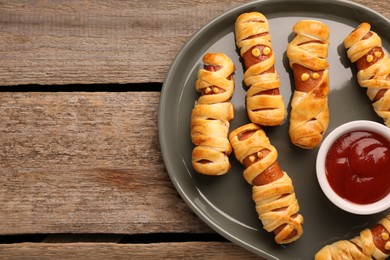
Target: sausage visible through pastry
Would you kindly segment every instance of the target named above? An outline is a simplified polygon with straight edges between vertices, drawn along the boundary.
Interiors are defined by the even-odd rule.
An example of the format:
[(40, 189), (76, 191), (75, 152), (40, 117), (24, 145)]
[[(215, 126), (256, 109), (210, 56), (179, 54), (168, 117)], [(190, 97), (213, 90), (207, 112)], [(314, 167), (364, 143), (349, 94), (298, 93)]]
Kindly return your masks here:
[(378, 34), (371, 30), (371, 26), (369, 23), (363, 22), (344, 39), (344, 45), (347, 51), (347, 56), (352, 63), (356, 63), (357, 71), (357, 81), (361, 87), (367, 88), (367, 95), (372, 102), (372, 105), (377, 115), (383, 119), (386, 126), (390, 127), (390, 59), (387, 53), (383, 50), (381, 38)]
[(263, 224), (265, 230), (275, 233), (275, 241), (280, 244), (289, 243), (298, 239), (303, 233), (302, 225), (303, 221), (303, 217), (298, 213), (299, 207), (296, 199), (291, 180), (286, 173), (282, 171), (279, 164), (276, 160), (276, 150), (270, 143), (262, 129), (254, 124), (247, 124), (231, 132), (229, 136), (235, 154), (238, 160), (245, 166), (244, 177), (253, 187), (253, 199), (256, 204), (256, 209)]
[(227, 173), (231, 167), (228, 157), (232, 150), (231, 146), (228, 139), (229, 126), (229, 122), (234, 116), (234, 112), (233, 105), (229, 102), (234, 90), (234, 78), (233, 80), (234, 65), (230, 58), (222, 53), (206, 53), (203, 57), (204, 67), (198, 71), (198, 78), (195, 85), (196, 89), (201, 95), (195, 105), (191, 114), (191, 138), (192, 142), (195, 146), (192, 153), (192, 164), (194, 169), (199, 173), (207, 175), (219, 175)]
[(291, 107), (289, 133), (292, 143), (299, 147), (307, 149), (313, 149), (319, 145), (328, 126), (329, 121), (328, 95), (330, 90), (329, 83), (329, 65), (326, 59), (328, 54), (329, 38), (329, 30), (327, 26), (321, 22), (312, 20), (304, 20), (297, 22), (292, 29), (297, 34), (289, 44), (287, 48), (287, 56), (293, 72), (294, 80), (294, 90), (291, 102)]
[(340, 240), (325, 246), (318, 251), (315, 256), (315, 260), (340, 259), (367, 259), (386, 260), (390, 255), (390, 215), (383, 218), (375, 225), (373, 227), (362, 230), (359, 235), (349, 240)]
[(279, 76), (275, 68), (275, 55), (271, 43), (271, 38), (269, 32), (268, 22), (265, 16), (257, 12), (243, 13), (236, 19), (235, 27), (236, 45), (240, 50), (240, 54), (243, 59), (245, 65), (244, 82), (247, 87), (246, 103), (247, 113), (250, 120), (257, 124), (270, 126), (279, 125), (283, 122), (286, 112), (283, 99), (279, 89), (280, 83)]

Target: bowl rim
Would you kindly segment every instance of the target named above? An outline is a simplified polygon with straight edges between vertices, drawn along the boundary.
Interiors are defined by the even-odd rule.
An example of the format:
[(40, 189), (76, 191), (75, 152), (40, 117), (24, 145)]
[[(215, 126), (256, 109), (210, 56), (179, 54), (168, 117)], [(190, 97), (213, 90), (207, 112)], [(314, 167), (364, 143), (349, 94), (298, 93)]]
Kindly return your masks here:
[(329, 133), (322, 143), (317, 154), (316, 163), (316, 171), (317, 179), (322, 190), (328, 199), (339, 208), (351, 213), (362, 215), (366, 215), (378, 213), (390, 208), (390, 193), (379, 201), (369, 204), (357, 204), (340, 197), (330, 186), (327, 179), (325, 171), (325, 158), (331, 146), (336, 140), (336, 139), (345, 134), (353, 131), (362, 130), (371, 131), (379, 134), (390, 141), (390, 129), (384, 125), (374, 121), (364, 120), (357, 120), (355, 121), (347, 122), (337, 127)]

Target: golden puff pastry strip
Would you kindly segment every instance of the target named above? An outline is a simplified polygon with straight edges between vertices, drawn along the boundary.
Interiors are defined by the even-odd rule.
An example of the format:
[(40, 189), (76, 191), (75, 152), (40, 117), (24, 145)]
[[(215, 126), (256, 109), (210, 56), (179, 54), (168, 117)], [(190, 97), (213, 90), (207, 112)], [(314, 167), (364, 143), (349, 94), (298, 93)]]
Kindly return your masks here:
[(201, 95), (198, 100), (198, 103), (203, 104), (210, 104), (229, 101), (234, 93), (234, 81), (232, 75), (235, 69), (234, 65), (230, 58), (226, 55), (222, 53), (206, 53), (203, 57), (204, 68), (200, 69), (198, 72), (198, 77), (196, 83), (196, 90), (201, 93)]
[(369, 23), (362, 23), (344, 39), (344, 45), (347, 50), (347, 55), (351, 62), (357, 64), (357, 78), (358, 82), (361, 87), (367, 88), (367, 95), (370, 99), (376, 113), (383, 119), (386, 126), (390, 127), (390, 60), (387, 53), (383, 49), (381, 39), (378, 34), (372, 31)]
[(234, 90), (234, 80), (232, 75), (234, 71), (234, 65), (230, 58), (222, 53), (206, 53), (203, 58), (204, 68), (200, 69), (198, 73), (198, 78), (196, 82), (196, 89), (201, 95), (195, 105), (191, 114), (191, 138), (192, 142), (195, 146), (192, 152), (192, 163), (193, 167), (198, 173), (208, 175), (221, 175), (227, 173), (231, 167), (228, 156), (231, 154), (232, 150), (228, 137), (230, 122), (234, 116), (234, 110), (233, 105), (229, 102)]
[(252, 185), (252, 198), (256, 206), (256, 210), (265, 230), (269, 232), (274, 232), (275, 236), (275, 243), (282, 244), (290, 243), (300, 238), (303, 233), (303, 216), (298, 213), (299, 209), (299, 205), (295, 195), (294, 188), (291, 179), (286, 172), (282, 171), (277, 161), (277, 151), (275, 147), (271, 145), (269, 140), (264, 131), (256, 124), (251, 123), (242, 126), (232, 131), (229, 136), (230, 141), (236, 157), (245, 167), (243, 175), (247, 182)]
[(248, 89), (246, 97), (246, 106), (249, 119), (254, 123), (266, 126), (271, 126), (280, 125), (283, 121), (286, 114), (286, 110), (284, 102), (279, 90), (280, 82), (279, 76), (275, 68), (275, 55), (271, 43), (271, 37), (269, 31), (268, 21), (264, 15), (258, 12), (243, 13), (236, 19), (235, 28), (236, 45), (240, 50), (240, 54), (244, 61), (245, 65), (244, 82)]
[(199, 173), (209, 175), (219, 175), (227, 173), (230, 169), (230, 163), (228, 157), (231, 154), (232, 150), (231, 146), (227, 137), (229, 130), (229, 122), (233, 117), (233, 105), (229, 102), (222, 102), (224, 103), (208, 104), (197, 104), (192, 111), (191, 122), (191, 137), (192, 141), (195, 146), (192, 153), (192, 164), (195, 170)]
[(296, 35), (294, 39), (290, 42), (287, 48), (287, 56), (294, 75), (294, 90), (291, 102), (291, 107), (289, 133), (291, 142), (297, 146), (306, 149), (312, 149), (319, 145), (329, 125), (329, 110), (328, 106), (329, 82), (329, 66), (326, 58), (328, 54), (329, 38), (329, 28), (321, 22), (312, 20), (301, 20), (294, 25), (293, 30)]
[(373, 227), (369, 229), (368, 228), (361, 231), (360, 235), (348, 240), (342, 240), (334, 242), (333, 244), (327, 245), (315, 254), (315, 260), (331, 260), (335, 259), (366, 260), (374, 259), (379, 260), (386, 260), (390, 255), (390, 215), (388, 215), (382, 219)]

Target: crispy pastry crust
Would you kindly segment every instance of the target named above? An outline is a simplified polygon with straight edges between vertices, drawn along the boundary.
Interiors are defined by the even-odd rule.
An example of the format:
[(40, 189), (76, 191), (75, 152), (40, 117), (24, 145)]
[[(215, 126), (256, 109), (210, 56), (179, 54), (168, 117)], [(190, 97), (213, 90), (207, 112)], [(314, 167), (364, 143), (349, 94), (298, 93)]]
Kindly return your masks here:
[(195, 146), (192, 153), (192, 164), (194, 169), (199, 173), (207, 175), (221, 175), (227, 173), (231, 167), (228, 156), (232, 151), (228, 138), (229, 127), (230, 125), (229, 121), (233, 119), (234, 115), (233, 105), (229, 101), (234, 91), (234, 81), (231, 75), (234, 71), (234, 65), (230, 58), (222, 53), (208, 53), (204, 55), (203, 60), (205, 67), (210, 67), (210, 70), (204, 68), (199, 70), (196, 85), (196, 90), (202, 94), (199, 98), (192, 111), (191, 118), (191, 140)]
[(241, 14), (237, 19), (235, 25), (236, 44), (240, 51), (241, 55), (245, 61), (248, 55), (253, 59), (257, 59), (256, 63), (246, 68), (244, 75), (244, 82), (249, 88), (247, 92), (246, 99), (247, 112), (250, 120), (254, 123), (267, 126), (280, 125), (284, 120), (286, 113), (286, 109), (284, 103), (283, 98), (279, 93), (279, 89), (280, 83), (279, 76), (274, 67), (275, 61), (275, 56), (272, 48), (268, 22), (265, 16), (257, 12)]
[(329, 66), (326, 58), (328, 54), (329, 38), (329, 30), (327, 26), (320, 22), (311, 20), (302, 20), (294, 25), (293, 30), (296, 35), (294, 39), (289, 43), (287, 50), (290, 66), (294, 72), (295, 89), (292, 96), (289, 133), (292, 143), (302, 148), (308, 149), (312, 149), (319, 145), (329, 124), (329, 111), (328, 104), (329, 82)]
[[(298, 214), (299, 206), (296, 198), (292, 181), (285, 171), (282, 172), (278, 167), (272, 167), (277, 161), (277, 152), (274, 146), (271, 145), (269, 140), (264, 131), (256, 124), (251, 123), (240, 127), (231, 132), (229, 136), (236, 158), (245, 165), (245, 160), (257, 154), (258, 159), (252, 159), (253, 163), (246, 167), (244, 173), (244, 177), (249, 184), (253, 185), (252, 190), (252, 197), (256, 205), (256, 210), (265, 230), (269, 232), (275, 232), (275, 239), (276, 243), (281, 244), (291, 243), (299, 238), (303, 233), (303, 216)], [(258, 185), (255, 180), (259, 176), (270, 170), (280, 172), (268, 175), (273, 176), (277, 175), (281, 177), (275, 177), (272, 181)], [(239, 136), (246, 133), (251, 132), (250, 136), (244, 139)], [(268, 151), (265, 153), (261, 152)]]
[[(378, 225), (381, 229), (381, 232), (375, 233), (369, 229), (365, 229), (357, 236), (352, 239), (348, 240), (341, 240), (334, 243), (326, 246), (321, 249), (315, 256), (315, 260), (328, 260), (339, 259), (362, 260), (369, 260), (373, 259), (382, 260), (387, 259), (390, 255), (390, 215), (387, 215), (386, 217), (379, 221)], [(380, 241), (380, 243), (384, 245), (384, 249), (380, 250), (377, 246), (375, 241)]]
[(367, 88), (367, 94), (371, 101), (374, 109), (377, 114), (382, 117), (386, 126), (390, 127), (390, 60), (387, 53), (382, 48), (381, 38), (374, 32), (370, 30), (371, 28), (370, 24), (366, 23), (362, 23), (352, 32), (348, 35), (344, 41), (344, 45), (347, 50), (347, 55), (352, 63), (366, 63), (362, 66), (358, 66), (357, 80), (361, 87)]

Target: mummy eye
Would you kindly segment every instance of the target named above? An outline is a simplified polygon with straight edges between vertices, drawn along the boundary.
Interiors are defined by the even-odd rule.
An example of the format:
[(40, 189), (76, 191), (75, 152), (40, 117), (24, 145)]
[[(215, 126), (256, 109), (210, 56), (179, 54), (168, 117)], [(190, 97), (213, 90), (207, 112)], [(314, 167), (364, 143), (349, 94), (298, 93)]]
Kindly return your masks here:
[(252, 51), (252, 55), (256, 57), (259, 57), (260, 55), (260, 50), (258, 48), (254, 48)]
[(263, 54), (265, 55), (269, 55), (271, 53), (271, 49), (269, 47), (265, 47), (263, 50)]
[(313, 73), (312, 76), (312, 78), (316, 80), (317, 79), (321, 76), (317, 73)]
[(368, 55), (366, 58), (367, 63), (368, 62), (372, 62), (374, 59), (375, 58), (371, 55)]
[(304, 72), (301, 76), (301, 80), (303, 81), (307, 81), (310, 77), (309, 74), (305, 73)]
[(390, 241), (387, 241), (384, 247), (385, 250), (390, 250)]
[(389, 238), (389, 234), (385, 232), (382, 232), (381, 234), (381, 238), (384, 240), (388, 240)]

